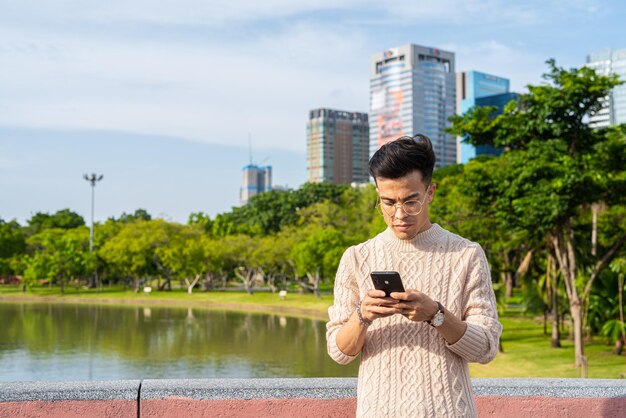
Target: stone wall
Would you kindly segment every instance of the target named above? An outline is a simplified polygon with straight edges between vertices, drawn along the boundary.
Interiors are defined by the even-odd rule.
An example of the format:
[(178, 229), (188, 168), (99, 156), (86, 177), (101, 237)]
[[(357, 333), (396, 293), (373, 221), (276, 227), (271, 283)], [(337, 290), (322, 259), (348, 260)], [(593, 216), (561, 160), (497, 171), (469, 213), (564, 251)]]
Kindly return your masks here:
[[(320, 378), (296, 379), (232, 379), (94, 381), (76, 382), (30, 382), (0, 383), (0, 417), (81, 417), (299, 417), (339, 417), (354, 416), (356, 407), (356, 379), (342, 378)], [(626, 380), (592, 379), (472, 379), (480, 417), (626, 417)]]

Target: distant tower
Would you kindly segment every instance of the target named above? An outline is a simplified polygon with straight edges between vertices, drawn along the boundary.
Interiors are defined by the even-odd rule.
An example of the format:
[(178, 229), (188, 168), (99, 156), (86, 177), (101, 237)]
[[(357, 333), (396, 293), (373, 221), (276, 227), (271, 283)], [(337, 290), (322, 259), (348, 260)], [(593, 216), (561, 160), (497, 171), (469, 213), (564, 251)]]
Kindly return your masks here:
[(454, 53), (438, 49), (410, 44), (376, 53), (371, 57), (370, 82), (370, 153), (372, 154), (383, 144), (404, 135), (411, 136), (418, 133), (426, 134), (432, 141), (436, 157), (436, 167), (456, 163), (456, 138), (443, 130), (452, 125), (447, 119), (455, 113), (455, 57)]
[[(604, 100), (604, 108), (595, 114), (590, 116), (589, 124), (593, 127), (606, 127), (612, 125), (626, 123), (626, 85), (623, 84), (614, 88)], [(616, 50), (607, 49), (587, 55), (586, 66), (595, 69), (598, 74), (604, 75), (617, 74), (621, 80), (626, 80), (626, 49)]]
[(249, 153), (250, 163), (242, 168), (242, 186), (240, 190), (240, 201), (241, 205), (246, 205), (251, 197), (263, 192), (272, 190), (272, 166), (260, 166), (253, 163), (251, 134), (249, 134)]
[[(510, 82), (508, 79), (475, 71), (470, 71), (466, 72), (459, 72), (456, 77), (457, 107), (457, 114), (462, 115), (474, 106), (493, 106), (497, 107), (496, 114), (501, 113), (508, 102), (517, 99), (518, 94), (509, 92)], [(465, 164), (473, 158), (479, 155), (499, 155), (502, 151), (489, 145), (474, 147), (473, 145), (462, 142), (462, 138), (457, 136), (457, 162)]]
[(368, 166), (369, 156), (369, 128), (368, 117), (367, 113), (351, 112), (321, 108), (310, 111), (307, 126), (307, 160), (308, 182), (327, 182), (337, 184), (364, 183), (369, 182)]
[(247, 204), (250, 198), (260, 193), (267, 191), (272, 190), (272, 166), (258, 166), (253, 164), (249, 164), (242, 168), (242, 187), (240, 190), (240, 199), (241, 205)]

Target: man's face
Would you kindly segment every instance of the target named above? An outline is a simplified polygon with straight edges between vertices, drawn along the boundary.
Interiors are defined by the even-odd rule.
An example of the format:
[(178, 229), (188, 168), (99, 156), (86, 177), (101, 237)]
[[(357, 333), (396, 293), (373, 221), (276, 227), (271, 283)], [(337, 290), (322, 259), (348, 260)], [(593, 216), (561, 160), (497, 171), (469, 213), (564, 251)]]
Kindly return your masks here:
[[(377, 189), (380, 200), (381, 211), (387, 224), (399, 239), (408, 240), (413, 238), (420, 232), (424, 231), (430, 227), (430, 222), (428, 216), (428, 205), (432, 201), (435, 188), (434, 183), (429, 186), (423, 182), (421, 171), (415, 170), (403, 177), (395, 179), (376, 178)], [(422, 203), (421, 211), (417, 214), (408, 214), (400, 206), (406, 202), (416, 202)], [(420, 206), (410, 204), (405, 206)]]

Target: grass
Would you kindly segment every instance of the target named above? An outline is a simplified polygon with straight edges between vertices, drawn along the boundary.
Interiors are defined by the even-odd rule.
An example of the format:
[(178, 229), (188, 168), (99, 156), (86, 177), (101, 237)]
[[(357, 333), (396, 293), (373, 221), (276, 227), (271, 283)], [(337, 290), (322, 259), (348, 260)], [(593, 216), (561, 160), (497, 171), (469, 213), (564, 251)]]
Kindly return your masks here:
[[(470, 373), (472, 377), (550, 377), (569, 378), (580, 377), (580, 370), (574, 367), (574, 343), (566, 338), (561, 339), (562, 348), (550, 348), (550, 335), (544, 335), (542, 319), (535, 319), (514, 313), (508, 313), (500, 318), (503, 328), (502, 343), (504, 352), (497, 355), (495, 360), (486, 365), (470, 363)], [(588, 359), (588, 378), (620, 378), (626, 375), (626, 357), (611, 354), (612, 345), (608, 345), (602, 337), (595, 337), (594, 341), (585, 343), (585, 353)]]
[[(0, 289), (0, 298), (6, 299), (49, 300), (49, 298), (73, 303), (94, 301), (118, 304), (146, 304), (198, 306), (209, 308), (222, 308), (227, 307), (239, 310), (253, 310), (261, 312), (273, 312), (280, 311), (298, 316), (307, 316), (323, 320), (327, 318), (327, 309), (332, 303), (332, 295), (323, 295), (320, 300), (309, 294), (289, 292), (285, 300), (281, 300), (277, 293), (259, 292), (249, 295), (244, 292), (228, 291), (198, 292), (188, 295), (185, 290), (174, 290), (170, 292), (154, 292), (149, 296), (119, 287), (104, 288), (100, 291), (68, 288), (62, 296), (57, 288), (37, 287), (23, 294), (17, 286), (2, 285)], [(574, 367), (574, 343), (566, 338), (561, 339), (562, 348), (554, 349), (550, 347), (550, 335), (544, 335), (542, 320), (526, 316), (512, 309), (500, 318), (503, 328), (502, 344), (504, 349), (504, 353), (499, 353), (494, 361), (486, 365), (470, 364), (471, 377), (556, 377), (565, 378), (580, 377), (580, 371)], [(596, 337), (593, 341), (586, 343), (585, 350), (588, 360), (588, 377), (593, 378), (618, 378), (626, 376), (626, 357), (611, 354), (612, 347), (602, 337)]]

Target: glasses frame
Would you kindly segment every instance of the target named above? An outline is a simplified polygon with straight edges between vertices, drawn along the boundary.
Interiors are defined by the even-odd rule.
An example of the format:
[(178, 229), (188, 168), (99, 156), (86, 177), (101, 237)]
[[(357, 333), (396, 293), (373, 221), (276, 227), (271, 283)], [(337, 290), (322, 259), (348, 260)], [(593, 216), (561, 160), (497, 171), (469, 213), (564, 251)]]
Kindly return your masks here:
[[(391, 213), (387, 212), (387, 210), (383, 209), (383, 203), (379, 195), (377, 200), (376, 206), (381, 213), (390, 216), (391, 218), (395, 218), (398, 208), (398, 207), (408, 216), (417, 216), (422, 213), (426, 199), (427, 199), (428, 195), (431, 185), (429, 184), (425, 192), (424, 197), (421, 202), (417, 199), (413, 199), (400, 203), (393, 203), (393, 212)], [(420, 205), (420, 209), (415, 213), (409, 213), (405, 208), (405, 204), (412, 202), (418, 202)]]

